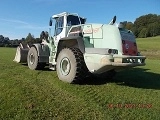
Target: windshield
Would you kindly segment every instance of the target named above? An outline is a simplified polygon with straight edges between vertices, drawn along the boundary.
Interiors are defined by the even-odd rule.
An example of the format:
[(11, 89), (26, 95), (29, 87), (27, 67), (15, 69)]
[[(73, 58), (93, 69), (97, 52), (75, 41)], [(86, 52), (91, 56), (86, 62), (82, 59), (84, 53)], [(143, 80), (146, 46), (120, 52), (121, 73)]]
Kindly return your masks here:
[(68, 16), (67, 17), (67, 26), (78, 25), (79, 25), (81, 21), (81, 24), (84, 24), (85, 23), (85, 19), (81, 18), (80, 17), (80, 21), (78, 16), (76, 16), (70, 15)]

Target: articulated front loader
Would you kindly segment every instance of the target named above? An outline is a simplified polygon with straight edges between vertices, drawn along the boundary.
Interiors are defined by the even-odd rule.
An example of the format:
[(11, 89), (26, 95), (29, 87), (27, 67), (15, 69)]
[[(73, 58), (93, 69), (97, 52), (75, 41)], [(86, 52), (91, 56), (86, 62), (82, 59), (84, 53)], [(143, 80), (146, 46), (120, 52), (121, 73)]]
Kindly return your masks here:
[(29, 68), (33, 70), (42, 69), (49, 64), (49, 68), (57, 71), (58, 76), (60, 80), (71, 83), (78, 82), (84, 79), (87, 75), (89, 73), (106, 76), (111, 75), (113, 71), (115, 72), (132, 67), (145, 65), (145, 61), (146, 57), (145, 56), (141, 56), (137, 49), (137, 46), (134, 34), (129, 30), (125, 29), (121, 23), (117, 27), (114, 23), (117, 21), (115, 16), (109, 24), (86, 24), (86, 19), (75, 14), (71, 14), (66, 12), (55, 15), (53, 15), (50, 19), (49, 25), (52, 26), (53, 22), (55, 23), (54, 30), (54, 35), (52, 35), (50, 27), (49, 34), (43, 31), (43, 40), (41, 44), (34, 44), (25, 48), (24, 49), (22, 45), (17, 48), (17, 53), (14, 61), (19, 62), (27, 62)]

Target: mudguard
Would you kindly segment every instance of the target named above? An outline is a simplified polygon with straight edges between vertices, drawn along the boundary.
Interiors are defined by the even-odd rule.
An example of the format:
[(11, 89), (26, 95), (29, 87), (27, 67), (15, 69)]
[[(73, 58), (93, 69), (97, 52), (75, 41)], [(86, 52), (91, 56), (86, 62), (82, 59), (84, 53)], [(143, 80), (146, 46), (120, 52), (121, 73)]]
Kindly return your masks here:
[(85, 53), (85, 48), (83, 38), (79, 36), (74, 36), (70, 37), (66, 37), (59, 40), (57, 49), (56, 60), (57, 60), (58, 55), (60, 51), (64, 48), (68, 47), (69, 48), (76, 47), (74, 48), (79, 48), (79, 50), (83, 53)]
[(35, 47), (38, 53), (39, 58), (39, 62), (43, 62), (48, 63), (49, 61), (49, 55), (50, 53), (48, 45), (42, 44), (33, 44), (32, 47)]

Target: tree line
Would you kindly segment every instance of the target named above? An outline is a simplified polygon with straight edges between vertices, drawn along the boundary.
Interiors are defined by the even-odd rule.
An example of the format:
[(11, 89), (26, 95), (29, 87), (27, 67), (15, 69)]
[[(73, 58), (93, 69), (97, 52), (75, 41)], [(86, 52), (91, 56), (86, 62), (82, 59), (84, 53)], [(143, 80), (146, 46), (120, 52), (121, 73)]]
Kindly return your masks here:
[(135, 18), (137, 19), (132, 23), (133, 22), (129, 22), (125, 21), (126, 24), (125, 27), (126, 28), (132, 31), (133, 31), (134, 35), (139, 38), (153, 37), (156, 36), (160, 35), (160, 15), (154, 14), (148, 14), (146, 15), (140, 16), (139, 18)]
[[(160, 35), (160, 15), (154, 14), (146, 14), (148, 15), (144, 15), (137, 18), (136, 19), (134, 22), (129, 22), (127, 21), (121, 22), (125, 24), (125, 28), (130, 30), (133, 31), (133, 32), (136, 37), (143, 38), (156, 36)], [(5, 37), (2, 35), (0, 35), (0, 47), (17, 47), (20, 43), (29, 44), (37, 43), (41, 43), (42, 39), (42, 37), (43, 31), (42, 31), (39, 38), (35, 38), (31, 33), (28, 34), (26, 38), (11, 40), (10, 41), (9, 37)]]
[(0, 47), (16, 47), (21, 43), (26, 44), (41, 43), (42, 42), (42, 38), (41, 37), (39, 38), (35, 38), (34, 35), (33, 35), (30, 33), (29, 33), (26, 38), (18, 39), (10, 40), (9, 37), (5, 37), (2, 35), (0, 35)]

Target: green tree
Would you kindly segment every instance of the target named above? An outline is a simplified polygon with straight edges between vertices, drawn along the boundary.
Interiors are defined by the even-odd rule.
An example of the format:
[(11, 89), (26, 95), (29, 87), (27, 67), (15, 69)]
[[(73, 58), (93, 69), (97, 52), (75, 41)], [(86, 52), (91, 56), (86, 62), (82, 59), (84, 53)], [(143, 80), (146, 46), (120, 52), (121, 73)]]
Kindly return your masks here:
[(132, 30), (134, 25), (132, 22), (127, 22), (125, 28), (129, 30)]
[(156, 23), (152, 23), (148, 25), (149, 35), (151, 36), (155, 36), (160, 35), (160, 31), (159, 28), (160, 30), (160, 25), (159, 24), (155, 22)]
[(140, 32), (138, 37), (142, 38), (146, 38), (148, 34), (148, 32), (147, 28), (143, 28)]
[(4, 39), (4, 36), (2, 35), (0, 35), (0, 43), (3, 43)]
[(41, 43), (42, 41), (40, 38), (36, 38), (35, 41), (35, 43)]
[(152, 14), (149, 14), (141, 16), (135, 20), (134, 25), (134, 33), (136, 36), (137, 37), (150, 37), (160, 35), (160, 15)]
[(35, 39), (33, 35), (32, 35), (30, 32), (26, 38), (25, 42), (31, 44), (35, 43)]

